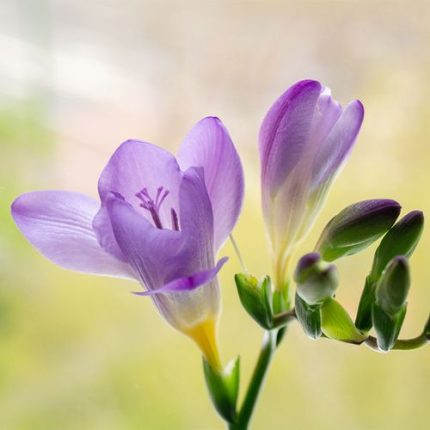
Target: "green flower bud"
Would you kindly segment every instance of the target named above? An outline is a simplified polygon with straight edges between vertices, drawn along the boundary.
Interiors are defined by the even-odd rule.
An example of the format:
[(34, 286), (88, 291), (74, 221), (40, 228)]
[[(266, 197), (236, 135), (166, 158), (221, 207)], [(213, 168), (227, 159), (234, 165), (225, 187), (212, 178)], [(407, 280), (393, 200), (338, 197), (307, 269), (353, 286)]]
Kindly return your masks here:
[(395, 256), (402, 255), (408, 257), (412, 254), (416, 247), (422, 234), (424, 223), (424, 217), (422, 211), (412, 211), (405, 216), (391, 228), (382, 240), (376, 251), (370, 276), (373, 280), (377, 281), (388, 264)]
[(294, 275), (294, 279), (297, 284), (297, 295), (309, 305), (320, 305), (326, 300), (332, 297), (338, 285), (338, 275), (336, 267), (321, 260), (319, 253), (311, 253), (302, 257), (298, 264)]
[(235, 274), (235, 281), (240, 300), (243, 306), (250, 316), (261, 326), (266, 329), (271, 329), (273, 320), (272, 303), (272, 296), (271, 281), (269, 277), (265, 277), (261, 283), (253, 276), (245, 274)]
[(383, 273), (381, 278), (376, 288), (376, 302), (388, 315), (393, 315), (400, 311), (405, 305), (410, 286), (410, 276), (408, 263), (406, 257), (399, 256), (392, 259)]
[(344, 209), (329, 222), (323, 231), (316, 245), (316, 251), (320, 253), (322, 257), (325, 261), (333, 261), (341, 257), (354, 254), (364, 249), (370, 245), (390, 229), (399, 215), (401, 207), (398, 203), (392, 200), (384, 199), (366, 200), (349, 206)]

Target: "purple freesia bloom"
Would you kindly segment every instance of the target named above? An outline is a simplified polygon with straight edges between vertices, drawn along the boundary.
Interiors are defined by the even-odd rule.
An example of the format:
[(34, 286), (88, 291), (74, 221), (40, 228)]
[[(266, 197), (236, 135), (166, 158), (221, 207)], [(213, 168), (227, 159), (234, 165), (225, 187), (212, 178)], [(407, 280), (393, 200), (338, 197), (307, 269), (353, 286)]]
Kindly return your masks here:
[(263, 121), (260, 132), (260, 145), (262, 196), (263, 211), (268, 234), (272, 248), (277, 288), (282, 288), (287, 282), (288, 261), (295, 246), (306, 235), (321, 207), (329, 186), (352, 149), (363, 120), (364, 110), (360, 101), (356, 100), (351, 102), (344, 108), (331, 97), (330, 90), (317, 81), (303, 80), (293, 85), (273, 104)]
[(209, 116), (197, 123), (185, 139), (176, 158), (168, 152), (149, 143), (133, 140), (126, 141), (115, 152), (100, 176), (98, 187), (101, 204), (81, 194), (62, 191), (41, 191), (20, 195), (12, 205), (13, 218), (24, 235), (46, 257), (63, 267), (83, 272), (131, 278), (140, 282), (144, 288), (143, 294), (151, 296), (161, 313), (172, 326), (194, 338), (210, 361), (216, 361), (215, 324), (220, 307), (219, 292), (216, 276), (226, 259), (222, 259), (215, 265), (215, 255), (234, 227), (241, 209), (244, 185), (242, 166), (229, 134), (219, 119)]

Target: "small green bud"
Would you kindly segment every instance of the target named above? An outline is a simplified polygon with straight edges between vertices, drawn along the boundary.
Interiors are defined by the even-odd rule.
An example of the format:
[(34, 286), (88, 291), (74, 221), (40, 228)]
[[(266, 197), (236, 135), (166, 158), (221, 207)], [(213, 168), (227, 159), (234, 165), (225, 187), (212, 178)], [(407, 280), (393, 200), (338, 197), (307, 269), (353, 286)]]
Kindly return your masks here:
[(376, 288), (376, 302), (388, 315), (394, 315), (405, 305), (410, 286), (410, 276), (408, 263), (406, 257), (399, 256), (392, 259), (383, 273), (381, 278)]
[(424, 217), (422, 211), (412, 211), (405, 216), (391, 228), (382, 240), (375, 253), (372, 269), (370, 275), (373, 280), (377, 281), (388, 264), (395, 256), (401, 255), (408, 257), (412, 254), (416, 247), (422, 234), (424, 223)]
[(272, 294), (271, 281), (269, 277), (265, 277), (261, 283), (253, 276), (245, 274), (235, 274), (235, 280), (239, 297), (243, 306), (250, 316), (261, 326), (266, 329), (272, 329)]
[(321, 324), (320, 305), (314, 306), (309, 305), (303, 300), (300, 297), (296, 291), (295, 302), (295, 310), (297, 318), (307, 336), (313, 339), (318, 339), (322, 333), (321, 328)]
[(309, 305), (320, 305), (326, 300), (332, 297), (338, 285), (338, 275), (336, 267), (321, 260), (319, 253), (311, 253), (302, 257), (299, 261), (294, 275), (294, 279), (297, 284), (297, 295)]
[(316, 251), (320, 253), (322, 257), (325, 261), (333, 261), (341, 257), (354, 254), (366, 248), (389, 230), (396, 220), (399, 215), (401, 207), (398, 203), (392, 200), (384, 199), (379, 199), (375, 200), (368, 200), (356, 203), (345, 208), (329, 222), (323, 231), (316, 245)]
[(203, 358), (203, 367), (206, 383), (213, 403), (218, 412), (227, 422), (231, 423), (235, 420), (236, 414), (236, 408), (239, 390), (240, 370), (240, 362), (239, 357), (234, 360), (230, 361), (226, 367), (222, 370), (213, 369), (209, 363)]

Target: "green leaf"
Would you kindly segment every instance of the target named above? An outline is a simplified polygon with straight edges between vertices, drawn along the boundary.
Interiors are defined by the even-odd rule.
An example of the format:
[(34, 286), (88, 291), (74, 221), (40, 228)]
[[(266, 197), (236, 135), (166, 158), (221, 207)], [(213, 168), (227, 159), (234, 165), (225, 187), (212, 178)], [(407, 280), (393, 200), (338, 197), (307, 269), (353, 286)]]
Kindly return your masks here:
[(376, 299), (375, 294), (376, 284), (370, 279), (369, 275), (366, 279), (365, 286), (362, 293), (360, 300), (356, 318), (355, 323), (356, 327), (360, 330), (364, 332), (368, 332), (372, 327), (372, 307)]
[(236, 408), (239, 390), (240, 374), (240, 360), (238, 356), (235, 360), (230, 361), (228, 365), (221, 371), (212, 368), (210, 364), (203, 358), (203, 366), (206, 383), (213, 403), (218, 412), (227, 422), (232, 423), (236, 417)]
[(392, 200), (384, 200), (368, 200), (359, 202), (349, 206), (344, 209), (329, 222), (323, 231), (317, 243), (315, 250), (321, 254), (322, 258), (326, 261), (333, 261), (341, 257), (354, 254), (366, 248), (388, 231), (396, 220), (400, 212), (400, 205), (396, 202)]
[(375, 304), (372, 308), (372, 317), (373, 323), (377, 336), (377, 341), (379, 349), (386, 352), (392, 349), (399, 335), (406, 313), (406, 306), (402, 307), (397, 314), (391, 315), (385, 312), (379, 305)]
[(375, 253), (372, 269), (370, 275), (376, 283), (389, 262), (396, 256), (403, 256), (407, 257), (411, 256), (417, 245), (421, 237), (424, 225), (424, 217), (422, 211), (412, 211), (405, 216), (391, 228), (382, 240)]
[(269, 277), (265, 277), (261, 283), (253, 276), (245, 274), (235, 274), (235, 280), (240, 300), (243, 306), (250, 316), (261, 326), (266, 329), (272, 329), (272, 310), (271, 305), (272, 299), (271, 282)]
[(329, 299), (321, 306), (321, 324), (322, 332), (328, 337), (337, 340), (352, 343), (361, 343), (368, 337), (362, 333), (357, 329), (347, 311), (334, 299)]
[(309, 305), (296, 293), (295, 300), (295, 309), (298, 321), (299, 321), (304, 331), (311, 339), (317, 339), (322, 335), (321, 326), (320, 305), (313, 306)]

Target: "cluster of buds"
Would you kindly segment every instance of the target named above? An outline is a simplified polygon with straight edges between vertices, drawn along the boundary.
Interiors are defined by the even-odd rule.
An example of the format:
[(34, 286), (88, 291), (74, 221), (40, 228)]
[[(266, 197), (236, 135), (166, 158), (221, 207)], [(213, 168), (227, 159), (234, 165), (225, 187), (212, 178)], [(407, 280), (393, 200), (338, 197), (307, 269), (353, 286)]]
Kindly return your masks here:
[[(421, 346), (429, 341), (428, 324), (420, 336), (409, 341), (397, 340), (407, 311), (407, 299), (410, 287), (409, 259), (418, 243), (423, 230), (424, 218), (421, 211), (412, 211), (396, 223), (401, 207), (396, 201), (384, 199), (361, 201), (347, 207), (328, 222), (313, 251), (300, 258), (293, 276), (296, 286), (294, 309), (275, 314), (273, 304), (270, 280), (267, 276), (260, 284), (253, 276), (241, 274), (236, 276), (236, 282), (242, 304), (250, 315), (266, 330), (280, 329), (293, 319), (297, 319), (308, 336), (313, 339), (323, 337), (354, 344), (364, 343), (373, 348), (384, 352), (394, 349), (407, 349), (408, 341), (411, 348)], [(383, 237), (375, 253), (370, 274), (366, 277), (365, 286), (360, 300), (355, 323), (346, 310), (334, 297), (339, 284), (338, 270), (334, 262), (343, 257), (356, 254)], [(371, 328), (375, 330), (376, 338), (370, 335)]]

